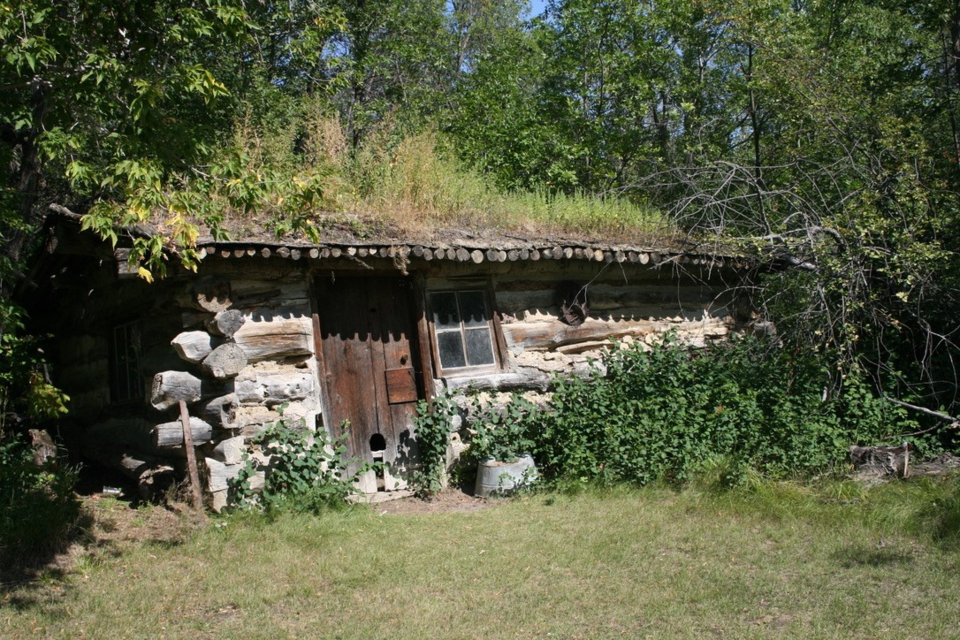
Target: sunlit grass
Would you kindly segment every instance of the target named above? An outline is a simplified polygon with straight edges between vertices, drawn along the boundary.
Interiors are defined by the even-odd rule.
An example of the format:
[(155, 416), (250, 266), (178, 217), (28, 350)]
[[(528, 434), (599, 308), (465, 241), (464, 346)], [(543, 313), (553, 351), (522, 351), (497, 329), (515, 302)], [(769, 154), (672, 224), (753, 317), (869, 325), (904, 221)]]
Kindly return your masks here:
[(475, 512), (398, 516), (365, 509), (317, 517), (285, 516), (273, 522), (244, 516), (227, 518), (196, 533), (179, 546), (144, 543), (115, 557), (103, 553), (97, 562), (81, 562), (67, 580), (7, 591), (0, 607), (0, 634), (10, 637), (41, 635), (64, 637), (268, 637), (285, 636), (354, 637), (454, 637), (610, 636), (697, 637), (713, 634), (741, 637), (945, 637), (955, 634), (960, 618), (953, 596), (960, 591), (960, 556), (927, 528), (940, 517), (935, 504), (957, 494), (956, 484), (919, 481), (864, 492), (852, 486), (811, 487), (780, 482), (718, 494), (706, 489), (655, 488), (531, 496)]
[[(652, 206), (613, 194), (554, 193), (547, 190), (511, 191), (498, 188), (489, 176), (463, 165), (438, 133), (432, 130), (400, 136), (388, 128), (370, 135), (359, 148), (351, 148), (339, 122), (321, 112), (305, 112), (298, 121), (270, 130), (239, 122), (233, 144), (245, 150), (251, 174), (319, 175), (323, 193), (320, 205), (325, 212), (360, 215), (368, 220), (393, 224), (403, 232), (421, 235), (452, 227), (469, 230), (518, 232), (534, 238), (562, 235), (627, 242), (661, 241), (673, 238), (675, 231)], [(265, 212), (228, 211), (227, 228), (243, 228), (251, 215), (263, 217)], [(282, 205), (268, 215), (283, 216)], [(296, 150), (290, 141), (300, 139)]]

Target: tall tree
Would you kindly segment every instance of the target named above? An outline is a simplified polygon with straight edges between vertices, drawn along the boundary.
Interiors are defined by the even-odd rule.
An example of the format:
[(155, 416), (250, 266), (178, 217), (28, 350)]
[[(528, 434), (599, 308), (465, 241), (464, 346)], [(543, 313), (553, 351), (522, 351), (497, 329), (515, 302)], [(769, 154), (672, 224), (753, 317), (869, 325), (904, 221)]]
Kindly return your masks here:
[(243, 37), (249, 22), (240, 0), (150, 1), (132, 3), (20, 0), (0, 11), (0, 41), (5, 42), (0, 64), (0, 159), (7, 172), (1, 213), (7, 266), (17, 264), (30, 230), (44, 213), (46, 203), (56, 200), (84, 204), (129, 190), (156, 188), (172, 171), (180, 171), (202, 160), (229, 115), (213, 106), (228, 90), (207, 65), (224, 45)]

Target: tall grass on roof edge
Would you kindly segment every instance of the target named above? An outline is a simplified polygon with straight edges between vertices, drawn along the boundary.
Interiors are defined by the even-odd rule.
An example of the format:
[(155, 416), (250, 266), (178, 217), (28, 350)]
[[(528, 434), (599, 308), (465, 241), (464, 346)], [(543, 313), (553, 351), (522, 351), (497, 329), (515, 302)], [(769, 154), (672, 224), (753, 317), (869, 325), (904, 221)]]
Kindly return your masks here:
[[(263, 174), (282, 173), (319, 175), (322, 188), (322, 210), (357, 215), (394, 224), (400, 231), (422, 233), (445, 228), (456, 228), (522, 232), (527, 237), (562, 235), (612, 242), (654, 242), (674, 238), (677, 234), (656, 209), (644, 203), (614, 195), (599, 196), (581, 191), (573, 194), (554, 193), (543, 187), (534, 191), (508, 191), (498, 188), (490, 177), (461, 163), (443, 135), (432, 129), (401, 136), (389, 125), (370, 135), (361, 147), (351, 149), (339, 120), (326, 114), (306, 112), (283, 128), (258, 127), (245, 120), (236, 124), (233, 144), (242, 148), (252, 170)], [(261, 225), (271, 218), (286, 215), (281, 205), (270, 211), (245, 212), (225, 207), (225, 227), (234, 231)]]

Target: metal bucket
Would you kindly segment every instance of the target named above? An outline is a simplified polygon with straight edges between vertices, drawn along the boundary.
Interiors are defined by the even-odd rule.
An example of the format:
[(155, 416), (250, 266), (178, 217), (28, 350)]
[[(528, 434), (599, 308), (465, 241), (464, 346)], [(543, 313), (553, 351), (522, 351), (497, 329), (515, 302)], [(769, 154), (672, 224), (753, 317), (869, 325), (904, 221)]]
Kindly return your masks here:
[(512, 462), (501, 462), (491, 459), (484, 460), (479, 463), (474, 495), (485, 498), (491, 494), (505, 495), (515, 489), (518, 485), (529, 483), (537, 479), (537, 470), (531, 455), (525, 455)]

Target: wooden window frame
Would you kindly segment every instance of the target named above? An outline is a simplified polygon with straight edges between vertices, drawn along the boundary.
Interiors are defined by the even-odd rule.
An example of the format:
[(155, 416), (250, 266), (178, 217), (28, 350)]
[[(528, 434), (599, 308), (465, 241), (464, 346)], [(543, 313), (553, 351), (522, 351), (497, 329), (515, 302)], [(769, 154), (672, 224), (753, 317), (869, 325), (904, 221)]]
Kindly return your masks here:
[[(111, 401), (114, 405), (130, 404), (143, 401), (144, 392), (141, 368), (142, 350), (142, 328), (139, 320), (136, 320), (114, 325), (109, 336), (109, 347), (110, 360), (109, 364)], [(121, 358), (121, 351), (127, 356), (134, 356)]]
[[(434, 371), (436, 378), (443, 378), (502, 372), (504, 364), (504, 343), (496, 309), (494, 291), (489, 280), (474, 280), (445, 284), (441, 286), (426, 286), (424, 293)], [(494, 362), (490, 364), (458, 367), (444, 367), (440, 357), (439, 342), (435, 324), (432, 295), (442, 293), (463, 293), (477, 291), (482, 293), (488, 316), (487, 325)], [(460, 326), (462, 339), (465, 341), (463, 321), (461, 317)]]

